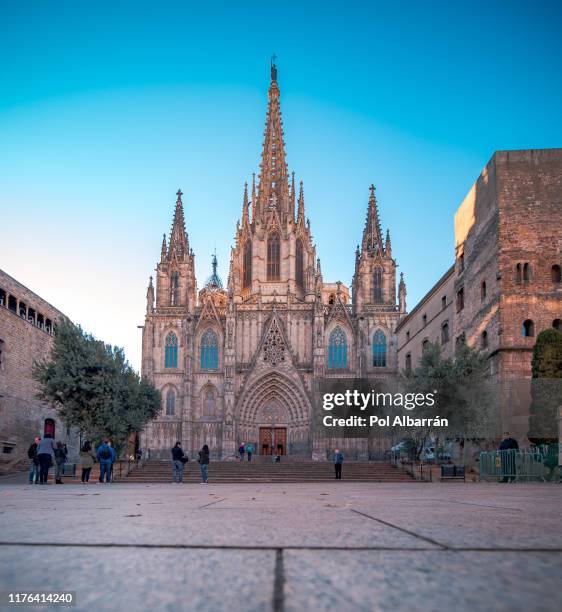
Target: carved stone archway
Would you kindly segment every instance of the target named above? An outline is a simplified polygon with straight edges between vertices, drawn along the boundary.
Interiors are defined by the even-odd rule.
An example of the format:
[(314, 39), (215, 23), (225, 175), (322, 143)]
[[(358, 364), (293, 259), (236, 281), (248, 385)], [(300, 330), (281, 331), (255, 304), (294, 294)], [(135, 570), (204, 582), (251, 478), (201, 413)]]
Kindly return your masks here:
[(243, 394), (238, 403), (236, 416), (237, 442), (251, 442), (258, 448), (260, 427), (286, 428), (286, 452), (290, 454), (298, 454), (305, 455), (310, 454), (310, 432), (311, 408), (308, 398), (297, 382), (278, 372), (270, 372), (251, 384)]

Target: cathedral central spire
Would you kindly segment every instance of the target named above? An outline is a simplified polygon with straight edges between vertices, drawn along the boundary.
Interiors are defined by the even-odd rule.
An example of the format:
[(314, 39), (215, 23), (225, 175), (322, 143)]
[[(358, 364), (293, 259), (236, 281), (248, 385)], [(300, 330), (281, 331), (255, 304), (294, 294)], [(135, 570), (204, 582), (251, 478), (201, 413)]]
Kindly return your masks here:
[(280, 106), (280, 92), (277, 82), (277, 68), (275, 62), (275, 55), (271, 62), (271, 81), (268, 93), (268, 106), (259, 179), (259, 190), (257, 207), (262, 218), (266, 215), (268, 210), (273, 207), (277, 208), (279, 212), (287, 214), (290, 212), (290, 202), (289, 185)]
[(177, 197), (172, 228), (170, 236), (169, 249), (168, 253), (170, 258), (174, 256), (181, 261), (186, 257), (189, 251), (188, 239), (185, 227), (185, 222), (182, 199), (183, 192), (179, 189), (177, 193)]
[(382, 236), (378, 210), (375, 192), (375, 186), (372, 184), (370, 188), (370, 194), (368, 206), (367, 217), (363, 235), (362, 246), (362, 250), (370, 252), (377, 252), (384, 253), (383, 249)]

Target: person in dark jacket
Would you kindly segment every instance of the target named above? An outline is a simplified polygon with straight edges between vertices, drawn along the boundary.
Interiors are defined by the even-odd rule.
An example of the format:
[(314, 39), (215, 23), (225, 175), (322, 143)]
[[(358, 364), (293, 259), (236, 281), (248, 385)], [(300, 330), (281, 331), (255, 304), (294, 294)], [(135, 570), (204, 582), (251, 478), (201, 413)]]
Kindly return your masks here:
[(186, 457), (184, 452), (179, 441), (175, 445), (171, 450), (173, 467), (173, 483), (181, 483), (183, 480), (183, 473), (185, 465), (185, 459)]
[(501, 472), (502, 477), (500, 482), (504, 483), (516, 480), (516, 470), (515, 451), (519, 450), (519, 445), (515, 438), (513, 438), (509, 432), (504, 432), (504, 437), (500, 443), (499, 447), (499, 451), (513, 451), (511, 452), (500, 452)]
[(37, 448), (37, 457), (39, 462), (40, 474), (39, 472), (40, 484), (48, 484), (48, 474), (50, 466), (53, 464), (54, 456), (56, 447), (53, 438), (47, 433), (40, 441)]
[(199, 457), (198, 461), (200, 465), (200, 469), (202, 481), (201, 485), (202, 484), (208, 484), (208, 476), (209, 454), (210, 456), (209, 448), (206, 443), (199, 452)]
[(105, 478), (106, 483), (111, 483), (111, 468), (116, 456), (115, 450), (109, 445), (108, 440), (104, 440), (102, 444), (97, 448), (96, 458), (100, 465), (100, 475), (99, 482), (103, 483)]
[(55, 484), (63, 484), (62, 479), (63, 472), (64, 468), (67, 458), (67, 450), (66, 446), (60, 441), (56, 443), (56, 447), (54, 452), (55, 458)]
[(342, 466), (344, 459), (343, 454), (338, 450), (340, 449), (335, 449), (334, 458), (333, 460), (335, 469), (335, 478), (337, 479), (341, 479), (342, 467)]
[(240, 460), (242, 463), (244, 459), (245, 449), (245, 444), (246, 443), (242, 442), (239, 447), (238, 452), (239, 450)]
[(28, 450), (28, 457), (30, 461), (29, 466), (29, 484), (39, 484), (39, 460), (37, 455), (37, 451), (38, 445), (40, 441), (40, 437), (35, 437), (34, 442), (30, 446)]

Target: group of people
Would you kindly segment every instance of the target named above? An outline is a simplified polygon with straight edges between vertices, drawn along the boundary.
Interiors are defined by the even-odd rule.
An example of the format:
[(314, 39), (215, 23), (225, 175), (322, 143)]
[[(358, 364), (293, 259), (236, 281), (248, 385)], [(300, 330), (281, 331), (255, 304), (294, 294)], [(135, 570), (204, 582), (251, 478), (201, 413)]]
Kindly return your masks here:
[(240, 460), (242, 463), (244, 460), (244, 456), (246, 453), (248, 460), (248, 462), (251, 462), (254, 451), (253, 445), (250, 443), (246, 443), (242, 442), (239, 447), (238, 452), (239, 452)]
[[(177, 483), (182, 483), (185, 466), (189, 460), (188, 456), (181, 447), (179, 440), (171, 450), (173, 471), (173, 478), (172, 482)], [(205, 443), (198, 453), (198, 461), (200, 469), (201, 479), (201, 484), (208, 484), (208, 468), (210, 460), (210, 453), (208, 445)]]
[[(54, 465), (55, 469), (55, 484), (63, 484), (64, 465), (67, 461), (68, 453), (66, 445), (59, 441), (57, 442), (48, 434), (41, 438), (37, 436), (28, 449), (29, 467), (29, 484), (48, 484), (49, 469)], [(100, 473), (99, 482), (111, 483), (113, 473), (113, 466), (117, 458), (117, 453), (109, 440), (104, 440), (94, 453), (91, 441), (85, 441), (80, 451), (81, 483), (89, 484), (91, 470), (97, 461), (100, 465)]]

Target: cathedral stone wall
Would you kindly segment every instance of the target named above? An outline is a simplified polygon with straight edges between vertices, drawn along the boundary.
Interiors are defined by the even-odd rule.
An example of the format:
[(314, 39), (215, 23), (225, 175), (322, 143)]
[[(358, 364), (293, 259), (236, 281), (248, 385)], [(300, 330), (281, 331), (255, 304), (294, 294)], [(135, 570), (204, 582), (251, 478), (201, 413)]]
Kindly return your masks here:
[(371, 452), (380, 452), (380, 444), (324, 438), (314, 431), (314, 394), (322, 377), (389, 377), (397, 372), (396, 326), (405, 312), (405, 284), (402, 277), (397, 290), (396, 263), (392, 256), (390, 234), (382, 235), (374, 187), (371, 188), (362, 243), (356, 250), (352, 300), (348, 287), (339, 282), (325, 282), (306, 215), (303, 182), (297, 187), (287, 168), (276, 70), (273, 65), (259, 178), (244, 188), (241, 217), (237, 226), (226, 288), (218, 275), (216, 258), (213, 262), (213, 274), (197, 294), (192, 253), (186, 231), (182, 193), (178, 191), (170, 237), (164, 237), (154, 286), (151, 278), (148, 288), (146, 318), (143, 333), (142, 375), (150, 379), (163, 392), (162, 414), (143, 431), (142, 446), (154, 455), (168, 458), (174, 442), (179, 440), (190, 455), (207, 443), (214, 458), (232, 459), (240, 442), (253, 443), (257, 455), (284, 454), (325, 459), (329, 450), (338, 445), (351, 457), (368, 457)]

